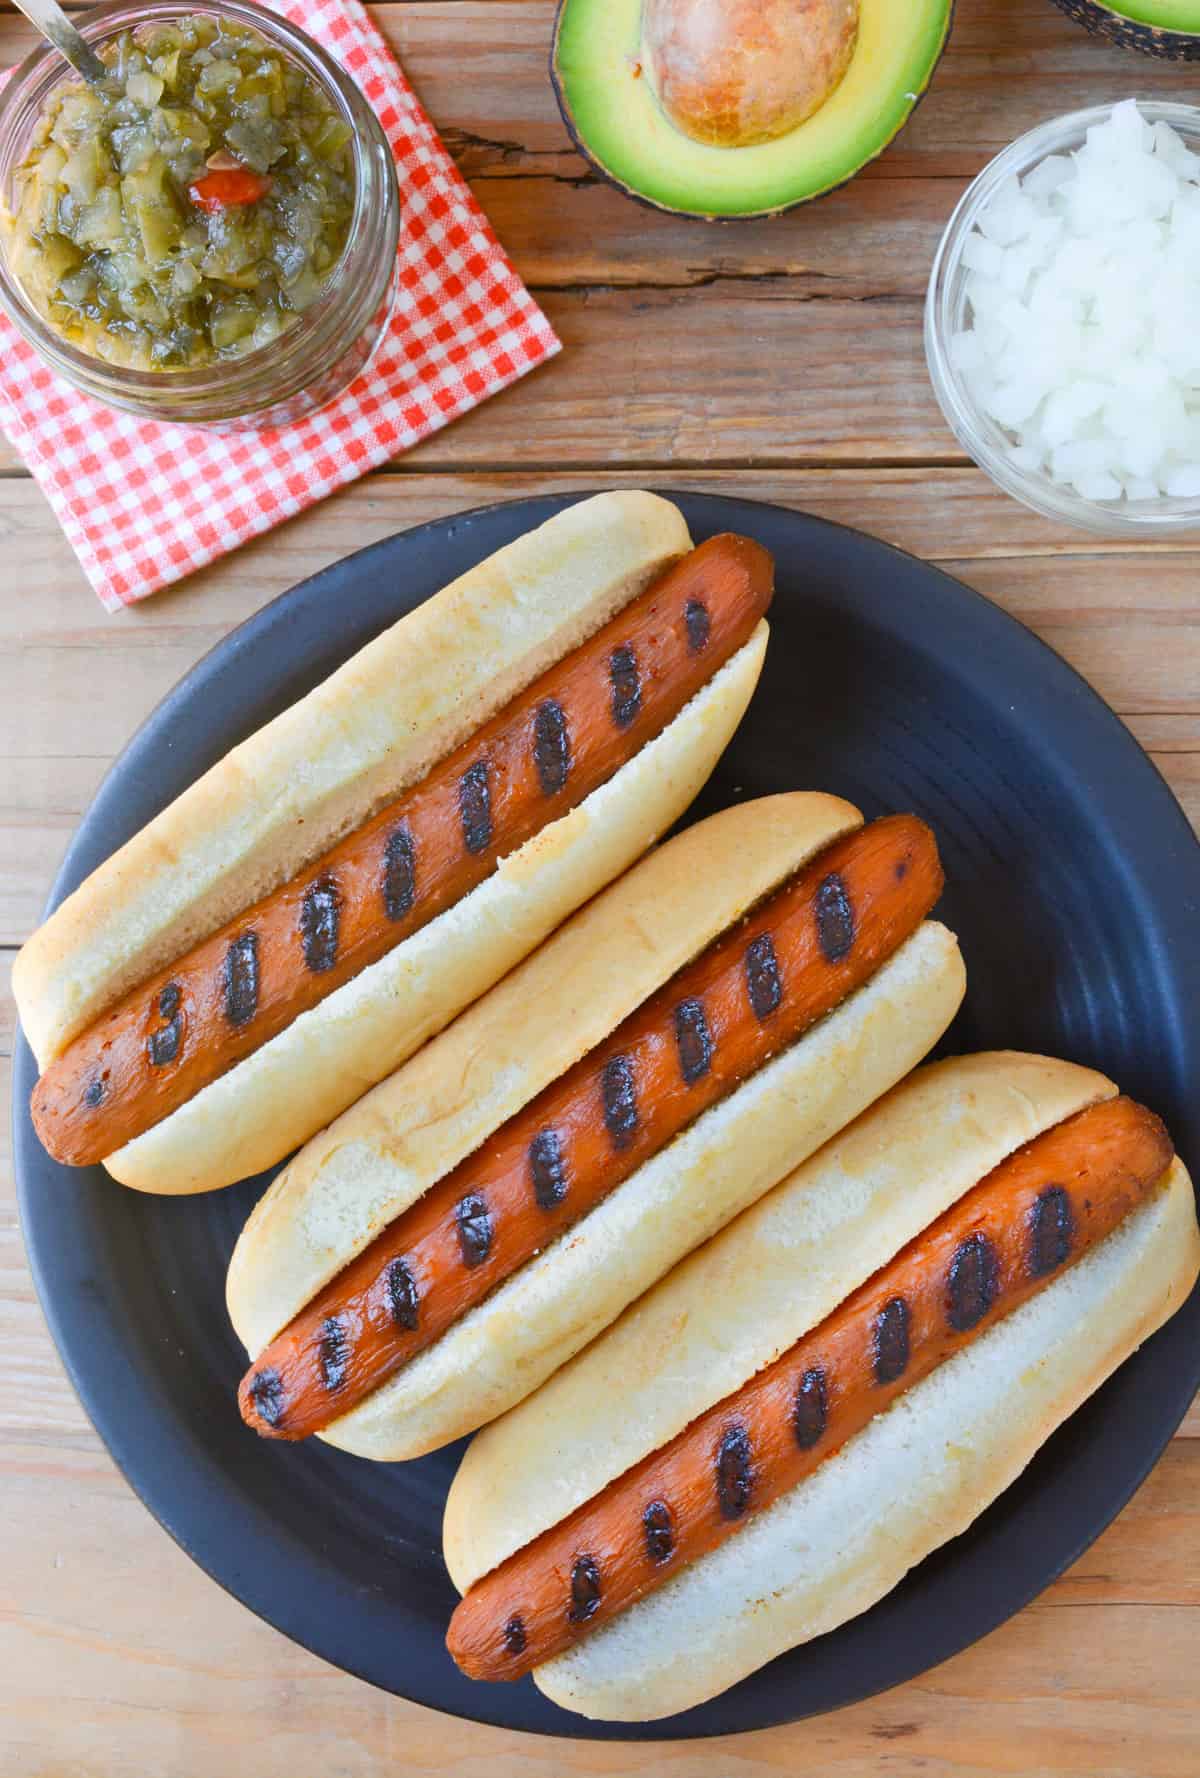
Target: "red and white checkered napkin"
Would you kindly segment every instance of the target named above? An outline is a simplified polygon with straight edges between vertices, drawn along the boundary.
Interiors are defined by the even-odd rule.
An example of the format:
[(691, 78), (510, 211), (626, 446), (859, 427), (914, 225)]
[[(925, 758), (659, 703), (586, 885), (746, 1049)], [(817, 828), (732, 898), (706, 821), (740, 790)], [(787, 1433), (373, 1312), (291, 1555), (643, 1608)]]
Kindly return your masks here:
[(242, 544), (401, 452), (504, 387), (560, 349), (559, 340), (517, 276), (390, 52), (357, 0), (267, 0), (316, 38), (351, 73), (379, 116), (396, 158), (401, 195), (399, 290), (387, 333), (365, 370), (332, 404), (302, 422), (268, 431), (225, 434), (143, 420), (102, 406), (53, 375), (0, 310), (0, 422), (43, 489), (102, 602), (111, 611), (136, 601)]

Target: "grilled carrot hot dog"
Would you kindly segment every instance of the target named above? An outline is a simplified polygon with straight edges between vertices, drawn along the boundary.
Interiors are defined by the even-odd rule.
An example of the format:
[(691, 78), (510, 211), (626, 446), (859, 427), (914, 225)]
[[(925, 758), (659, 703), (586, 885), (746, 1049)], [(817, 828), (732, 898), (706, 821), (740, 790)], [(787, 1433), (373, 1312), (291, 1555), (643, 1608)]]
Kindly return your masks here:
[(566, 656), (404, 795), (295, 877), (122, 999), (46, 1068), (32, 1098), (33, 1121), (46, 1148), (58, 1160), (82, 1166), (100, 1159), (158, 1122), (480, 883), (503, 857), (587, 796), (669, 723), (713, 672), (745, 643), (771, 600), (773, 566), (766, 550), (746, 539), (726, 534), (696, 548), (573, 653)]
[(967, 1342), (1009, 1314), (1112, 1232), (1164, 1175), (1174, 1149), (1157, 1117), (1124, 1097), (1085, 1109), (1055, 1126), (1006, 1159), (798, 1343), (570, 1516), (504, 1561), (469, 1590), (451, 1620), (447, 1646), (462, 1669), (480, 1680), (514, 1679), (545, 1662), (731, 1536), (746, 1518), (770, 1506), (855, 1435), (902, 1391), (915, 1385)]
[(655, 993), (611, 1034), (400, 1217), (327, 1286), (261, 1354), (241, 1385), (239, 1400), (245, 1421), (260, 1432), (287, 1438), (304, 1438), (344, 1413), (440, 1335), (547, 1243), (573, 1224), (700, 1114), (852, 993), (913, 933), (941, 893), (942, 875), (932, 834), (916, 817), (893, 815), (836, 841), (761, 907)]

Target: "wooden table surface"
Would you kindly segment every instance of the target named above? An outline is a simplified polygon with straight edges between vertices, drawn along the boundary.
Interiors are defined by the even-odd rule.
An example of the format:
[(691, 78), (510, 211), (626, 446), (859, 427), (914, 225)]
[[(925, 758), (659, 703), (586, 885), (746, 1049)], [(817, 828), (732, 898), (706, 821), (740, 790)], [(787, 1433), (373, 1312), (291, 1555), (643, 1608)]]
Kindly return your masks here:
[[(960, 0), (951, 49), (910, 128), (879, 163), (834, 197), (773, 222), (714, 227), (656, 216), (619, 198), (571, 150), (545, 78), (552, 0), (409, 0), (372, 9), (566, 347), (561, 358), (410, 454), (218, 566), (122, 617), (104, 616), (34, 484), (0, 442), (0, 1070), (6, 1098), (14, 1019), (8, 984), (13, 951), (31, 930), (64, 845), (104, 771), (137, 722), (195, 660), (270, 596), (355, 548), (430, 517), (527, 492), (643, 484), (727, 491), (788, 504), (860, 526), (946, 567), (1030, 625), (1092, 680), (1151, 753), (1194, 820), (1200, 819), (1200, 552), (1186, 547), (1099, 544), (1025, 514), (968, 465), (938, 415), (921, 357), (921, 298), (936, 239), (967, 179), (1012, 136), (1053, 113), (1130, 94), (1194, 98), (1196, 75), (1099, 46), (1041, 0)], [(1195, 1410), (1130, 1508), (1057, 1585), (989, 1639), (905, 1688), (819, 1721), (721, 1742), (638, 1746), (538, 1740), (458, 1722), (375, 1692), (295, 1647), (220, 1591), (167, 1539), (115, 1470), (74, 1398), (46, 1332), (21, 1252), (6, 1120), (0, 1127), (0, 1342), (7, 1381), (0, 1395), (0, 1774), (36, 1778), (353, 1778), (387, 1768), (410, 1775), (671, 1774), (675, 1778), (739, 1778), (810, 1770), (839, 1777), (1076, 1774), (1081, 1778), (1192, 1778), (1200, 1768), (1200, 1414)], [(33, 40), (25, 21), (0, 7), (0, 66), (20, 59)]]

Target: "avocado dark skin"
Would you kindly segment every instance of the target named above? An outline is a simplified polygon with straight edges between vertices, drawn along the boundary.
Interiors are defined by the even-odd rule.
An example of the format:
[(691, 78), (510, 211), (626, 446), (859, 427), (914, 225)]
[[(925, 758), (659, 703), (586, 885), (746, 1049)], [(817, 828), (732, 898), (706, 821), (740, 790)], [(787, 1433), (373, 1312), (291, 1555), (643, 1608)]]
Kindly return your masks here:
[(1122, 47), (1133, 49), (1163, 59), (1177, 61), (1200, 61), (1200, 37), (1122, 18), (1090, 0), (1054, 0), (1054, 4), (1065, 14), (1083, 26), (1090, 32)]

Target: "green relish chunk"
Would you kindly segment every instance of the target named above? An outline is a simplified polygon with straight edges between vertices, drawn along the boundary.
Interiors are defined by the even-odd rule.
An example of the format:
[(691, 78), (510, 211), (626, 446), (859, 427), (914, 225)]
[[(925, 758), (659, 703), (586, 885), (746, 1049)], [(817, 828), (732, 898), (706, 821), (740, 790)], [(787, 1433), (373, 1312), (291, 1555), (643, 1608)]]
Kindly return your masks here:
[(126, 32), (99, 49), (110, 77), (96, 88), (70, 82), (56, 91), (14, 176), (14, 212), (7, 220), (11, 268), (38, 311), (65, 340), (90, 355), (139, 371), (194, 368), (243, 355), (276, 340), (322, 292), (344, 251), (354, 206), (353, 132), (328, 95), (308, 74), (246, 25), (199, 14)]

